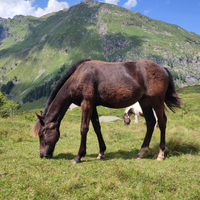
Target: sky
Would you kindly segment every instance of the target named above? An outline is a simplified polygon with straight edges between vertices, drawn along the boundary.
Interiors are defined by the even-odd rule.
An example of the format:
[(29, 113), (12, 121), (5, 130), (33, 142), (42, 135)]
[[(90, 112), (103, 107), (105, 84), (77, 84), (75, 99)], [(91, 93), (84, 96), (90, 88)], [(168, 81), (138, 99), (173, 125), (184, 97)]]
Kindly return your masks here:
[[(193, 32), (200, 35), (200, 0), (96, 0), (98, 1), (106, 3), (114, 4), (145, 15), (153, 19), (163, 21), (171, 24), (175, 24), (181, 27), (190, 32)], [(71, 7), (71, 6), (80, 2), (80, 0), (0, 0), (0, 17), (5, 18), (12, 18), (16, 15), (20, 14), (25, 16), (30, 15), (37, 17), (40, 17), (44, 15), (52, 12), (56, 12), (63, 9)]]

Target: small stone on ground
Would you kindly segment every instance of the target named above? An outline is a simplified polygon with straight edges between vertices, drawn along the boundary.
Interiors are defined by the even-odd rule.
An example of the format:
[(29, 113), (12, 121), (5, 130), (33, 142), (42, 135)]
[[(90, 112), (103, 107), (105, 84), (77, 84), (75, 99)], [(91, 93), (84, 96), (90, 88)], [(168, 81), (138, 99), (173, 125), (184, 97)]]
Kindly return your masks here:
[(123, 120), (121, 118), (114, 116), (101, 116), (99, 119), (100, 122), (111, 122), (117, 120)]

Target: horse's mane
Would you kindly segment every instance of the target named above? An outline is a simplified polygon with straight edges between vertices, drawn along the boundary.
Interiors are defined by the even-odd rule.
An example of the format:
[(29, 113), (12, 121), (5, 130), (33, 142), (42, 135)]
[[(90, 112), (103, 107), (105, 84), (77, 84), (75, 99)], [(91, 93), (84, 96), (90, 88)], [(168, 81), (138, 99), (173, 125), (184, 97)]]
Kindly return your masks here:
[(41, 124), (38, 120), (35, 125), (33, 127), (33, 136), (36, 136), (34, 137), (38, 136), (41, 128)]
[(51, 92), (46, 104), (46, 106), (43, 114), (44, 116), (47, 112), (49, 108), (49, 107), (56, 96), (58, 92), (67, 80), (76, 70), (79, 66), (80, 65), (84, 62), (86, 61), (90, 61), (90, 59), (83, 59), (77, 62), (70, 68), (66, 71), (66, 72), (59, 80), (56, 84), (52, 91)]

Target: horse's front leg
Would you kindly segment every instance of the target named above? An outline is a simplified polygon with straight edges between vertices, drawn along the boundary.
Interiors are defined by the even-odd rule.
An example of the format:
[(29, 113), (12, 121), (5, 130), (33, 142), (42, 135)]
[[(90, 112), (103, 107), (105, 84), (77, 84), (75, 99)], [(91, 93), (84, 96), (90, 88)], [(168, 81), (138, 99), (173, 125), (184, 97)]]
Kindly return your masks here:
[(86, 155), (86, 145), (87, 135), (89, 128), (89, 123), (92, 115), (93, 109), (90, 103), (90, 102), (84, 100), (81, 104), (82, 115), (81, 126), (81, 142), (78, 154), (77, 155), (73, 161), (71, 162), (74, 164), (78, 163), (82, 160), (80, 159)]
[(97, 112), (96, 107), (94, 107), (94, 108), (91, 120), (93, 125), (93, 127), (97, 136), (99, 144), (100, 152), (97, 158), (98, 159), (104, 159), (105, 157), (104, 152), (106, 151), (106, 147), (101, 131), (101, 127), (99, 121), (98, 113)]
[(138, 115), (136, 114), (134, 114), (135, 118), (135, 123), (138, 123)]

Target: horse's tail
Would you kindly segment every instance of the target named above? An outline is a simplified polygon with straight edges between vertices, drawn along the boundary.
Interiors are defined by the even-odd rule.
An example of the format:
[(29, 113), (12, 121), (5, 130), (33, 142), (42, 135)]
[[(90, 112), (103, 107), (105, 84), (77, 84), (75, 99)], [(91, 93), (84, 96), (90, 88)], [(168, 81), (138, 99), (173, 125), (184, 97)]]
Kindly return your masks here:
[(50, 105), (56, 96), (58, 92), (67, 80), (76, 70), (83, 62), (90, 61), (90, 59), (83, 59), (77, 62), (67, 71), (66, 72), (59, 80), (56, 84), (52, 91), (51, 92), (47, 102), (46, 105), (43, 115), (45, 115), (47, 112)]
[(179, 98), (177, 93), (175, 87), (174, 83), (173, 78), (170, 72), (165, 68), (166, 72), (167, 71), (169, 79), (169, 83), (165, 98), (165, 102), (168, 107), (169, 107), (171, 111), (175, 112), (176, 107), (177, 108), (181, 108), (181, 99)]

